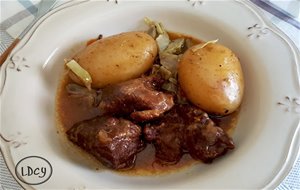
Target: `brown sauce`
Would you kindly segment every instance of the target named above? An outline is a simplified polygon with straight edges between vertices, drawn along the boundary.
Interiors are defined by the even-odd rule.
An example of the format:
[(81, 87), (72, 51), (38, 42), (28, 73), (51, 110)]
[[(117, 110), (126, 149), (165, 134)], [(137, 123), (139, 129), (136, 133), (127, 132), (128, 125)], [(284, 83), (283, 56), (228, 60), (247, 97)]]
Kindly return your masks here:
[[(61, 138), (63, 146), (64, 146), (69, 157), (79, 163), (86, 166), (94, 168), (100, 171), (106, 169), (97, 160), (90, 155), (85, 152), (78, 147), (72, 144), (66, 137), (65, 132), (73, 126), (77, 122), (93, 118), (99, 114), (99, 110), (96, 108), (92, 108), (84, 105), (78, 99), (69, 97), (69, 96), (65, 88), (67, 84), (72, 82), (66, 73), (64, 73), (58, 87), (56, 99), (56, 117), (57, 131)], [(128, 175), (153, 175), (164, 174), (181, 170), (200, 163), (199, 161), (195, 161), (187, 154), (184, 155), (180, 161), (175, 165), (161, 165), (155, 162), (155, 151), (152, 145), (148, 144), (144, 150), (138, 154), (135, 167), (133, 169), (125, 171), (117, 171), (118, 173)], [(239, 111), (237, 111), (227, 116), (212, 118), (216, 123), (220, 127), (224, 129), (231, 136), (233, 132), (237, 123)], [(170, 39), (174, 39), (182, 37), (189, 39), (193, 42), (193, 44), (201, 43), (201, 40), (196, 39), (192, 37), (181, 34), (175, 33), (169, 33)]]

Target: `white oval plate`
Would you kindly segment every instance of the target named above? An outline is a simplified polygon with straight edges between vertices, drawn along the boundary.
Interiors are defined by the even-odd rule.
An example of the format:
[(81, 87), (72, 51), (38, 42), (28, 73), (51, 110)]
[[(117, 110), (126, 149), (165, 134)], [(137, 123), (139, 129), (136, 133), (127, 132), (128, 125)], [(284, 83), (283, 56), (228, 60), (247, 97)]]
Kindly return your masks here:
[[(241, 189), (274, 188), (279, 184), (289, 171), (299, 150), (299, 135), (300, 105), (299, 52), (287, 37), (264, 19), (259, 11), (249, 3), (242, 1), (195, 1), (159, 2), (128, 2), (120, 1), (107, 1), (73, 2), (52, 11), (47, 14), (38, 22), (18, 45), (10, 58), (1, 69), (1, 149), (9, 168), (15, 177), (15, 166), (22, 159), (28, 156), (41, 156), (51, 163), (53, 170), (52, 176), (46, 182), (31, 186), (19, 181), (24, 188), (49, 189), (93, 189), (98, 188), (149, 189), (180, 188), (184, 189), (197, 188), (209, 189), (218, 188), (237, 188)], [(102, 34), (106, 36), (122, 32), (147, 29), (142, 20), (146, 16), (162, 22), (167, 29), (192, 35), (205, 40), (219, 39), (221, 43), (232, 49), (240, 59), (245, 76), (246, 89), (238, 125), (234, 135), (236, 149), (222, 158), (209, 165), (199, 164), (186, 170), (171, 174), (157, 177), (153, 176), (124, 176), (107, 170), (98, 172), (74, 162), (66, 153), (59, 142), (55, 127), (55, 107), (54, 103), (58, 81), (63, 67), (63, 59), (72, 56), (87, 40)]]

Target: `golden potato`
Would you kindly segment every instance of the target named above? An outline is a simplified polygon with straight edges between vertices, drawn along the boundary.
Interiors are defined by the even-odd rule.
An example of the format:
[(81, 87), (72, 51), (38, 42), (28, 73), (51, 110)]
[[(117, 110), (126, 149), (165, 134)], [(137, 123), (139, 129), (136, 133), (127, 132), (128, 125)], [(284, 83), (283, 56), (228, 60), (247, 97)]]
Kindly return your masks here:
[(241, 103), (244, 90), (244, 81), (243, 74), (240, 63), (238, 59), (231, 50), (219, 44), (209, 44), (202, 48), (198, 48), (192, 47), (185, 52), (178, 66), (178, 72), (179, 82), (188, 99), (195, 105), (209, 113), (217, 115), (225, 115), (231, 113), (237, 109)]
[[(157, 53), (157, 46), (155, 40), (148, 34), (141, 32), (126, 32), (128, 33), (123, 33), (98, 40), (85, 48), (85, 49), (77, 54), (74, 58), (80, 65), (83, 68), (92, 76), (92, 87), (100, 88), (109, 84), (113, 84), (135, 78), (147, 71), (152, 65)], [(75, 78), (75, 82), (79, 82)], [(70, 78), (74, 79), (74, 76)]]

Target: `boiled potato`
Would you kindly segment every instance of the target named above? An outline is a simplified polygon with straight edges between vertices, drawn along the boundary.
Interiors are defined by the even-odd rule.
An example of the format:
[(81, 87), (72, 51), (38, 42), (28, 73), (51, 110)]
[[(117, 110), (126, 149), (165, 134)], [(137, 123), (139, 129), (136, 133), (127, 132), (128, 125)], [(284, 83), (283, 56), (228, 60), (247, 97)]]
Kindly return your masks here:
[(218, 115), (226, 115), (236, 110), (241, 103), (244, 90), (244, 81), (243, 74), (239, 60), (231, 50), (219, 44), (209, 44), (202, 48), (192, 47), (185, 52), (178, 66), (178, 72), (179, 82), (188, 99), (194, 104), (208, 113)]
[[(110, 84), (113, 84), (138, 77), (152, 67), (153, 62), (157, 54), (157, 46), (155, 40), (148, 34), (141, 32), (127, 32), (105, 38), (98, 40), (85, 48), (85, 49), (77, 54), (74, 58), (80, 65), (84, 69), (91, 75), (92, 81), (92, 87), (96, 88), (100, 88)], [(80, 84), (80, 81), (74, 79), (74, 74), (71, 73), (70, 77)]]

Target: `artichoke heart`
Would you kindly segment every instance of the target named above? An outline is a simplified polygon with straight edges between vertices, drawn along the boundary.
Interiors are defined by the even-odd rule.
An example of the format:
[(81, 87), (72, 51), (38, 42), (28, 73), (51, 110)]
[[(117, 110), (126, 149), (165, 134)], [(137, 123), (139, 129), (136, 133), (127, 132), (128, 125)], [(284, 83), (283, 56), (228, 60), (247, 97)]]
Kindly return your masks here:
[(66, 63), (66, 65), (70, 70), (70, 71), (74, 73), (86, 87), (90, 90), (91, 90), (91, 87), (92, 79), (89, 73), (79, 65), (76, 61), (72, 59), (72, 60)]

